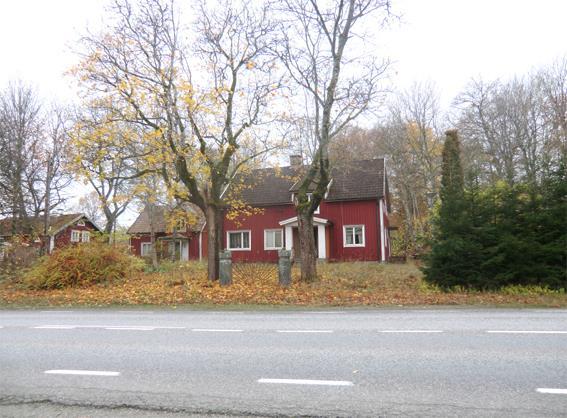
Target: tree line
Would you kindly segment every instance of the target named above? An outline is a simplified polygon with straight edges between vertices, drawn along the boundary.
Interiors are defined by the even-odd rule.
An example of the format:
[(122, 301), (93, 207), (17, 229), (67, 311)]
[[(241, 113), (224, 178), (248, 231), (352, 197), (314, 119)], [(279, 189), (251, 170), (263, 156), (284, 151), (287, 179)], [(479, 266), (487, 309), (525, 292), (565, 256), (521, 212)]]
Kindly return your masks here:
[(479, 187), (501, 184), (513, 187), (527, 184), (534, 189), (546, 182), (559, 166), (562, 158), (567, 152), (567, 56), (558, 59), (549, 65), (525, 75), (517, 75), (508, 80), (487, 80), (473, 79), (454, 99), (449, 109), (441, 110), (437, 89), (434, 83), (416, 83), (406, 90), (392, 94), (384, 106), (383, 113), (373, 129), (349, 127), (332, 144), (332, 153), (337, 161), (360, 156), (386, 156), (392, 194), (395, 220), (399, 228), (393, 244), (396, 253), (411, 256), (425, 254), (429, 249), (432, 237), (432, 219), (440, 194), (444, 132), (452, 127), (459, 132), (463, 171), (466, 179), (474, 178)]

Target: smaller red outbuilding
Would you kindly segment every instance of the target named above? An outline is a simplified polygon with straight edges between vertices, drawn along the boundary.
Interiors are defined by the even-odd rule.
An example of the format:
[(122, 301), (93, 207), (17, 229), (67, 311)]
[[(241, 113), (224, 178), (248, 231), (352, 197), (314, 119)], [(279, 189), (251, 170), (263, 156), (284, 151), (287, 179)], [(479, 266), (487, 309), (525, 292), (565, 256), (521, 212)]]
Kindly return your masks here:
[(5, 218), (0, 220), (0, 248), (4, 245), (8, 245), (15, 235), (20, 236), (28, 244), (40, 248), (46, 243), (48, 244), (47, 249), (49, 254), (56, 249), (75, 243), (88, 242), (93, 232), (101, 232), (101, 229), (85, 215), (80, 213), (73, 214), (50, 215), (49, 222), (48, 235), (44, 234), (44, 218), (32, 218), (25, 220), (15, 220), (12, 218)]

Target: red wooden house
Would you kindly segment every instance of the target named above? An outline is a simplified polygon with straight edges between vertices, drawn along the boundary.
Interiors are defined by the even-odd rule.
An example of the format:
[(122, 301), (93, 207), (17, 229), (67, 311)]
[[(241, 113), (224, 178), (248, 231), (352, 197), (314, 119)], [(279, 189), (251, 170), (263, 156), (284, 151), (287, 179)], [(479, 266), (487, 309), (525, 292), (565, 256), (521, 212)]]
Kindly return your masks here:
[(76, 213), (72, 214), (50, 215), (48, 234), (44, 236), (44, 220), (41, 218), (32, 218), (27, 220), (24, 225), (19, 225), (20, 231), (14, 231), (14, 223), (12, 218), (5, 218), (0, 220), (0, 246), (8, 245), (15, 235), (22, 236), (24, 244), (40, 248), (44, 243), (48, 243), (48, 252), (50, 253), (54, 250), (68, 245), (72, 243), (90, 242), (91, 234), (95, 232), (101, 232), (101, 229), (84, 214)]
[[(314, 216), (314, 235), (319, 259), (333, 261), (361, 260), (366, 261), (387, 261), (390, 255), (389, 224), (390, 207), (387, 176), (385, 170), (384, 159), (373, 159), (345, 163), (334, 167), (331, 174), (331, 181), (324, 199)], [(294, 202), (295, 184), (305, 168), (299, 163), (288, 167), (259, 169), (240, 179), (239, 197), (248, 205), (258, 209), (257, 213), (232, 220), (225, 217), (223, 225), (224, 234), (223, 247), (231, 251), (233, 261), (260, 262), (277, 262), (278, 250), (283, 248), (291, 250), (295, 259), (300, 258), (298, 241), (297, 218)], [(201, 213), (200, 220), (187, 233), (187, 251), (182, 259), (200, 259), (206, 256), (206, 233)], [(145, 227), (141, 228), (144, 211), (129, 230), (133, 252), (138, 255), (145, 255), (142, 245), (149, 243), (149, 230), (145, 221)], [(164, 233), (163, 238), (172, 236)]]

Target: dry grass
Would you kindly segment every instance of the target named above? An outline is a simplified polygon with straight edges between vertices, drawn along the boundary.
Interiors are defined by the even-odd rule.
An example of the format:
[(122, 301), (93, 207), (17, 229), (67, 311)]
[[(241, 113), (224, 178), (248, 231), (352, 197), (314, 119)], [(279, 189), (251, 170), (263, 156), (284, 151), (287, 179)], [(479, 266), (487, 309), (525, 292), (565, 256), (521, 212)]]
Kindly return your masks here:
[(558, 307), (567, 307), (567, 294), (539, 288), (512, 288), (497, 292), (475, 292), (457, 291), (445, 293), (424, 283), (419, 269), (414, 264), (337, 263), (319, 265), (320, 279), (312, 284), (298, 283), (299, 272), (297, 268), (293, 268), (293, 285), (286, 290), (277, 286), (277, 270), (274, 265), (235, 265), (233, 285), (225, 288), (209, 283), (206, 278), (206, 266), (198, 263), (189, 263), (184, 265), (175, 266), (166, 272), (154, 273), (136, 273), (124, 280), (82, 288), (43, 290), (29, 290), (14, 280), (0, 284), (0, 306), (67, 306), (148, 305), (186, 305), (190, 304), (241, 305), (314, 305), (349, 306), (436, 305), (524, 305)]

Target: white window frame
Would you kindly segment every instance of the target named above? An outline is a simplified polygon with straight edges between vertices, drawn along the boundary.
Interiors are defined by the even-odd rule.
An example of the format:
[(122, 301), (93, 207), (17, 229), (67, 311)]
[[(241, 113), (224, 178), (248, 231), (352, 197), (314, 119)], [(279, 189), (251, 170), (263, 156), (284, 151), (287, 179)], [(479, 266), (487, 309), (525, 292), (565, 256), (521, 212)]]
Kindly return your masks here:
[[(81, 231), (81, 242), (90, 242), (90, 231), (84, 230), (85, 231)], [(86, 236), (86, 240), (85, 238)]]
[[(231, 231), (227, 231), (226, 234), (226, 248), (231, 251), (250, 251), (251, 249), (251, 230), (235, 230)], [(238, 234), (236, 233), (245, 234), (243, 233), (248, 233), (249, 237), (248, 243), (248, 247), (238, 248), (231, 248), (230, 245), (230, 234)], [(242, 244), (243, 243), (244, 239), (241, 239)]]
[[(343, 246), (346, 247), (365, 247), (365, 225), (363, 224), (360, 224), (356, 225), (344, 225), (343, 228)], [(347, 232), (347, 228), (358, 228), (362, 228), (362, 243), (360, 244), (347, 244), (347, 238), (346, 240)], [(354, 238), (355, 234), (354, 235), (355, 230), (353, 229), (353, 240), (354, 242)]]
[(70, 241), (75, 243), (80, 242), (81, 236), (81, 231), (79, 230), (71, 230), (71, 236)]
[(84, 220), (80, 220), (77, 222), (77, 226), (85, 226), (85, 222)]
[[(150, 242), (142, 242), (141, 245), (140, 250), (140, 254), (142, 257), (149, 256), (151, 255), (152, 247), (152, 243)], [(148, 247), (148, 251), (144, 251), (144, 247)]]
[[(264, 232), (264, 250), (279, 250), (283, 248), (284, 244), (284, 236), (283, 229), (281, 228), (277, 228), (273, 229), (265, 229)], [(277, 247), (268, 247), (267, 244), (267, 239), (268, 233), (274, 233), (276, 232), (280, 232), (281, 234), (281, 246)], [(274, 244), (275, 242), (275, 237), (274, 239)]]

